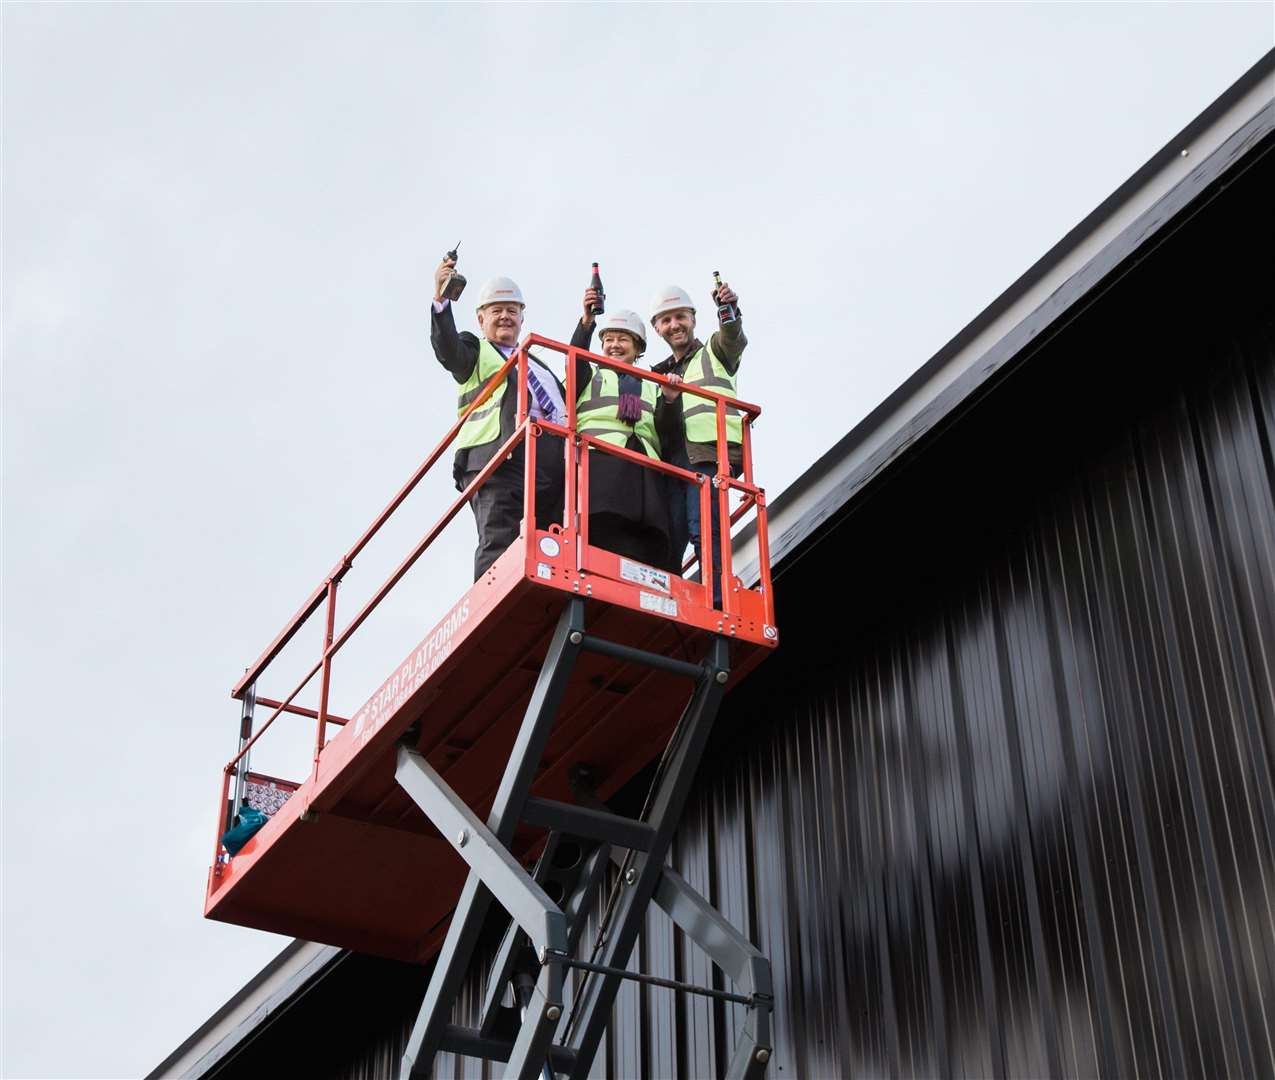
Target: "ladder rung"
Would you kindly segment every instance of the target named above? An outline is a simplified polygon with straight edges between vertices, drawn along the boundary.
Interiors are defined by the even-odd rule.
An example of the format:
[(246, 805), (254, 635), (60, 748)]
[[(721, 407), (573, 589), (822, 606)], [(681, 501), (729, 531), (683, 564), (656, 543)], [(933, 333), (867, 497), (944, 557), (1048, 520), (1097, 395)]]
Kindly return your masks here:
[(611, 843), (615, 846), (643, 852), (649, 851), (656, 831), (644, 822), (580, 806), (532, 796), (526, 799), (521, 819), (526, 823), (548, 828), (568, 835)]
[(702, 665), (694, 664), (641, 649), (585, 634), (580, 644), (583, 649), (599, 654), (652, 667), (698, 680), (705, 675), (705, 669)]
[[(476, 1029), (448, 1024), (444, 1030), (440, 1049), (465, 1056), (508, 1062), (513, 1049), (513, 1043), (502, 1040), (483, 1037)], [(572, 1048), (551, 1044), (548, 1053), (549, 1063), (555, 1072), (566, 1073), (573, 1069), (577, 1055)]]

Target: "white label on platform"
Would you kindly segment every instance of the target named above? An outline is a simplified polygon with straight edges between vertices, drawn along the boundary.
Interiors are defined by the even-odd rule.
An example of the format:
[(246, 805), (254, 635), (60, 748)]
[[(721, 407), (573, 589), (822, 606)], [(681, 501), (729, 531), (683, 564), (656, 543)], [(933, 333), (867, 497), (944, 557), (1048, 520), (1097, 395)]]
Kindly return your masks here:
[(643, 610), (653, 611), (676, 618), (678, 614), (678, 605), (674, 599), (645, 592), (639, 592), (640, 605)]
[(537, 577), (546, 580), (551, 579), (552, 575), (552, 568), (547, 564), (540, 561), (537, 565)]
[(621, 557), (620, 562), (620, 575), (622, 579), (650, 588), (658, 589), (666, 593), (670, 592), (670, 575), (666, 572), (660, 571), (648, 566)]

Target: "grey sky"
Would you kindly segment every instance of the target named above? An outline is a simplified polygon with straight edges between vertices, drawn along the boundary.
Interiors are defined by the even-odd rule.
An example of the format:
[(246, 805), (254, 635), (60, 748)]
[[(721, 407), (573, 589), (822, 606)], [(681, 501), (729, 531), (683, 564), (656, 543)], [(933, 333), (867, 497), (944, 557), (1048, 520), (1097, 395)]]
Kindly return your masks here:
[[(283, 945), (282, 938), (201, 920), (221, 764), (233, 753), (237, 712), (226, 691), (455, 416), (453, 384), (428, 353), (426, 308), (433, 265), (457, 239), (470, 281), (509, 273), (528, 295), (527, 328), (566, 339), (593, 259), (600, 260), (610, 304), (643, 310), (659, 285), (681, 282), (708, 307), (709, 272), (718, 268), (739, 292), (749, 335), (740, 392), (766, 409), (756, 442), (759, 479), (776, 494), (1272, 45), (1270, 4), (1020, 6), (471, 6), (5, 5), (3, 17), (3, 1076), (134, 1076), (152, 1067)], [(474, 530), (464, 516), (337, 671), (336, 708), (353, 708), (466, 584)], [(347, 616), (451, 495), (445, 468), (351, 577)], [(257, 763), (300, 778), (311, 730), (302, 720)]]

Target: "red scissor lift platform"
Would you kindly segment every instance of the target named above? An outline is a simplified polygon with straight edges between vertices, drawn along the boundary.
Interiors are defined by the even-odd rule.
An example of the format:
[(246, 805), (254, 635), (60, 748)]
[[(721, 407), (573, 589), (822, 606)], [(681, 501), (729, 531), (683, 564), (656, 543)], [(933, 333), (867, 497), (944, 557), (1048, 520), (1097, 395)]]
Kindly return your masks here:
[[(404, 1076), (426, 1076), (439, 1048), (508, 1062), (508, 1075), (586, 1074), (621, 978), (644, 978), (624, 970), (644, 907), (653, 900), (707, 949), (743, 993), (681, 987), (747, 1005), (748, 1015), (730, 1074), (758, 1076), (769, 1055), (769, 969), (765, 959), (663, 863), (720, 697), (778, 644), (769, 575), (764, 492), (753, 484), (750, 424), (760, 410), (730, 397), (682, 386), (714, 403), (718, 416), (718, 476), (710, 480), (577, 433), (575, 358), (668, 384), (659, 376), (531, 334), (235, 688), (242, 707), (239, 753), (225, 766), (205, 909), (207, 917), (399, 959), (423, 961), (442, 950), (403, 1066)], [(345, 644), (487, 478), (521, 444), (526, 456), (523, 534), (399, 663), (352, 717), (335, 717), (327, 710), (333, 661)], [(714, 606), (710, 580), (692, 581), (589, 545), (587, 516), (590, 450), (620, 456), (699, 486), (702, 521), (718, 513), (725, 534), (749, 511), (755, 511), (761, 582), (747, 589), (732, 572), (730, 543), (722, 545), (721, 608)], [(505, 445), (342, 631), (335, 626), (337, 589), (356, 557), (451, 445), (467, 417), (485, 404), (513, 368), (517, 373), (519, 423)], [(450, 1010), (493, 896), (511, 916), (491, 985), (517, 988), (514, 1010), (493, 996), (477, 1029), (450, 1025)], [(299, 783), (255, 774), (247, 766), (252, 747), (285, 711), (316, 720), (315, 750), (308, 777)], [(566, 356), (568, 417), (563, 425), (527, 418), (527, 352), (533, 346)], [(326, 612), (323, 653), (298, 687), (278, 701), (259, 694), (263, 675), (306, 622)], [(548, 433), (564, 436), (566, 505), (563, 524), (537, 531), (534, 510), (536, 444)], [(612, 950), (599, 965), (572, 955), (583, 921), (620, 853), (626, 889), (611, 923)], [(603, 801), (663, 754), (643, 819), (620, 819)], [(269, 813), (267, 822), (231, 859), (219, 837), (245, 802)], [(575, 1012), (582, 1013), (570, 1040), (555, 1044), (567, 968), (588, 972)], [(733, 479), (727, 466), (725, 416), (743, 418), (744, 469)], [(318, 710), (294, 704), (302, 689), (318, 680)], [(272, 714), (254, 731), (257, 708)]]

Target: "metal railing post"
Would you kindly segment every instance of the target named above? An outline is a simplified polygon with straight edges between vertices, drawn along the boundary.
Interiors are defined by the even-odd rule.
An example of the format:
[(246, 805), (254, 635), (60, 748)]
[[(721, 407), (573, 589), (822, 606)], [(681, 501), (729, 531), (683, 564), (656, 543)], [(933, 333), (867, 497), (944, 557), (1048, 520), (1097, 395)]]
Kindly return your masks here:
[(579, 449), (576, 409), (578, 392), (576, 373), (578, 349), (572, 348), (567, 352), (566, 367), (566, 425), (568, 433), (564, 440), (564, 513), (563, 524), (564, 530), (576, 545), (575, 564), (579, 568), (581, 553), (578, 532), (578, 499), (577, 476)]
[(524, 545), (524, 563), (534, 555), (536, 527), (536, 498), (537, 440), (542, 430), (529, 416), (530, 402), (527, 379), (530, 361), (529, 350), (525, 344), (518, 352), (518, 410), (517, 421), (526, 428), (523, 441), (524, 463), (524, 480), (522, 534)]
[(759, 583), (763, 598), (765, 624), (773, 628), (775, 621), (775, 612), (770, 561), (770, 554), (768, 538), (768, 522), (765, 496), (763, 492), (756, 497), (757, 526), (756, 531), (758, 549)]
[[(711, 524), (713, 483), (705, 474), (698, 474), (700, 479), (699, 495), (700, 501), (700, 524), (699, 567), (700, 577), (704, 590), (704, 606), (709, 609), (713, 609), (713, 585), (711, 543)], [(709, 558), (704, 557), (707, 550)]]
[(227, 829), (233, 824), (233, 817), (238, 813), (244, 799), (250, 754), (245, 750), (252, 743), (253, 729), (253, 722), (256, 700), (256, 682), (246, 686), (242, 701), (238, 750), (240, 754), (236, 768), (233, 795), (228, 816)]
[(313, 763), (314, 772), (317, 777), (321, 753), (325, 742), (326, 730), (326, 721), (329, 699), (332, 659), (332, 645), (334, 637), (338, 581), (334, 578), (328, 581), (326, 624), (322, 660), (320, 700), (316, 728), (316, 739)]
[[(731, 584), (731, 552), (729, 494), (731, 477), (726, 425), (726, 405), (724, 399), (718, 398), (715, 407), (717, 465), (716, 492), (718, 501), (713, 511), (717, 514), (719, 529), (720, 567), (719, 576), (723, 611), (729, 615), (734, 612)], [(707, 568), (701, 567), (701, 573), (711, 578), (714, 556), (711, 550), (711, 522), (709, 528), (701, 528), (701, 544), (703, 548), (704, 532), (708, 534), (710, 553)]]
[(214, 875), (221, 875), (223, 866), (221, 838), (234, 819), (230, 813), (231, 801), (232, 766), (226, 766), (223, 771), (218, 813), (218, 826), (215, 837), (212, 865)]

